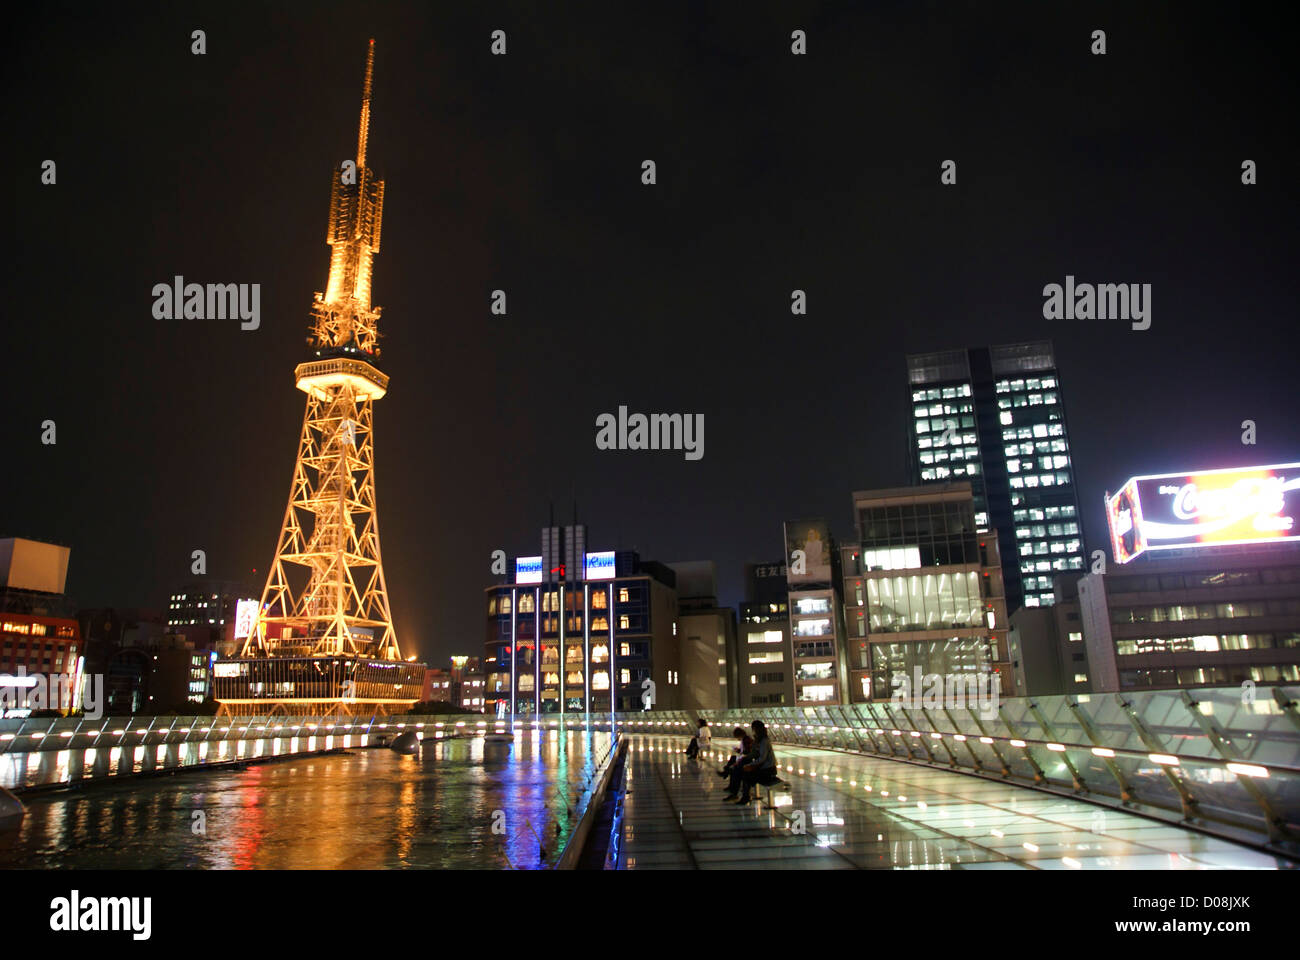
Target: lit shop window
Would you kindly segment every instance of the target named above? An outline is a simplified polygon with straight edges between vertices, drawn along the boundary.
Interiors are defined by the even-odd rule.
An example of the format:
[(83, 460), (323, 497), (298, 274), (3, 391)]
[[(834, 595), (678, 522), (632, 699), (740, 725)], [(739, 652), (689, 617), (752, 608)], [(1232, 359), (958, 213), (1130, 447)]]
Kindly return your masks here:
[(535, 611), (535, 601), (534, 596), (530, 593), (526, 593), (519, 597), (518, 612), (523, 613), (531, 613)]
[(629, 592), (627, 587), (620, 587), (618, 601), (621, 603), (629, 602)]
[(607, 645), (603, 643), (599, 643), (592, 647), (591, 656), (592, 662), (606, 662), (609, 658), (609, 650)]
[(608, 672), (601, 670), (594, 672), (592, 676), (592, 690), (608, 690), (610, 686)]
[(628, 630), (630, 627), (630, 620), (628, 615), (624, 614), (619, 616), (619, 629), (624, 630)]
[(607, 618), (603, 616), (593, 618), (591, 626), (593, 631), (607, 631), (609, 627)]
[(531, 692), (535, 689), (534, 679), (531, 674), (522, 674), (519, 678), (518, 688), (520, 692)]
[(821, 636), (828, 635), (830, 631), (830, 623), (829, 619), (816, 619), (812, 620), (805, 620), (796, 622), (796, 634), (799, 636)]
[(625, 685), (630, 683), (630, 670), (626, 668), (620, 669), (620, 683)]
[(592, 609), (607, 609), (607, 597), (605, 591), (601, 590), (592, 594), (591, 599), (591, 605)]
[(619, 652), (620, 656), (630, 656), (630, 644), (627, 642), (621, 642), (619, 648)]

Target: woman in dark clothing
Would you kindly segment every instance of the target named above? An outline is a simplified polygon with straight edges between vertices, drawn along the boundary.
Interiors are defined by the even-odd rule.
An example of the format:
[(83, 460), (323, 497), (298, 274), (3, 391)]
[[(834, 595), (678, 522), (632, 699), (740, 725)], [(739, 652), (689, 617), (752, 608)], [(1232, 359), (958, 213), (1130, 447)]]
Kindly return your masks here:
[(743, 728), (735, 727), (732, 735), (738, 739), (738, 746), (733, 749), (733, 755), (729, 758), (724, 766), (718, 773), (719, 777), (728, 778), (741, 757), (745, 755), (751, 749), (753, 741)]
[(755, 720), (752, 725), (754, 732), (754, 742), (747, 761), (740, 765), (740, 776), (743, 783), (743, 792), (736, 802), (742, 804), (750, 802), (751, 787), (757, 784), (770, 785), (778, 782), (776, 758), (764, 724), (759, 720)]

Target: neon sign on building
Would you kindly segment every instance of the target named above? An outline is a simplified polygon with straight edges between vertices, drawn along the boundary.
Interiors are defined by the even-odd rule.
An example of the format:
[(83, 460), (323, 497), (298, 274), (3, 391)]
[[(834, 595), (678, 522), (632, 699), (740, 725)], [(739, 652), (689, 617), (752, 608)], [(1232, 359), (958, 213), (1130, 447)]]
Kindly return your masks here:
[(1295, 521), (1300, 512), (1300, 463), (1204, 471), (1192, 474), (1171, 474), (1131, 477), (1115, 495), (1106, 494), (1106, 508), (1114, 560), (1119, 563), (1129, 562), (1144, 552), (1232, 545), (1300, 541), (1300, 528)]

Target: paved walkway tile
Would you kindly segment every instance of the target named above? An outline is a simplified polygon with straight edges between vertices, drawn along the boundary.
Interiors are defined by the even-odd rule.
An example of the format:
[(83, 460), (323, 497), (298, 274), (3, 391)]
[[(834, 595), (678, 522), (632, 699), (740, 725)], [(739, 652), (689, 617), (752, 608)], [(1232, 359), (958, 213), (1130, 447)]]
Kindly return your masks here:
[(1205, 869), (1290, 867), (1288, 862), (1245, 847), (1135, 815), (990, 780), (888, 760), (795, 746), (775, 745), (780, 773), (791, 789), (774, 794), (775, 807), (756, 802), (743, 806), (722, 802), (727, 782), (715, 775), (732, 747), (726, 740), (694, 761), (683, 756), (684, 738), (633, 733), (629, 741), (623, 848), (627, 869)]

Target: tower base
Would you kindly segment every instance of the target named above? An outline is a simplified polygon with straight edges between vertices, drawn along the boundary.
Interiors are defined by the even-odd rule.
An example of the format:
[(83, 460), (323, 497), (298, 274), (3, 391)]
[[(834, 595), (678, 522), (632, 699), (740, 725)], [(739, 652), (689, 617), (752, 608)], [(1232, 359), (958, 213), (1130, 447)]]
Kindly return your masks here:
[(407, 713), (420, 698), (427, 666), (423, 663), (342, 656), (299, 656), (218, 660), (213, 666), (214, 697), (218, 703), (218, 716), (365, 716)]

